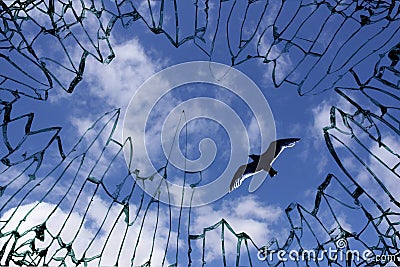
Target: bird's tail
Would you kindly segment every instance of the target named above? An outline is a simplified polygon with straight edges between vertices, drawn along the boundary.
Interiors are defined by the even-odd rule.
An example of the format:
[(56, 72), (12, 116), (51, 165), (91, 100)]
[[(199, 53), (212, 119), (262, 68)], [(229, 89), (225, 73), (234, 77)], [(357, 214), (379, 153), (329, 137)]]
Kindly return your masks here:
[(268, 172), (271, 178), (275, 177), (274, 176), (278, 174), (278, 172), (274, 169), (272, 168), (274, 167), (270, 167), (269, 171)]

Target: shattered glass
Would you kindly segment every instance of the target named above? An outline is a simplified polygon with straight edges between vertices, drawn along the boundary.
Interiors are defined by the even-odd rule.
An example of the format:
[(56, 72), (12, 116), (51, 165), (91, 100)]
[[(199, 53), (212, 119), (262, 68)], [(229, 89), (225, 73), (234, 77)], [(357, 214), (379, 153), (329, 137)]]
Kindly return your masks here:
[[(207, 237), (212, 231), (220, 231), (222, 265), (227, 266), (225, 249), (227, 233), (233, 234), (237, 243), (236, 265), (256, 265), (259, 261), (253, 252), (262, 250), (268, 256), (280, 250), (316, 250), (306, 261), (307, 266), (367, 266), (366, 260), (354, 258), (314, 260), (325, 250), (338, 247), (338, 241), (346, 240), (345, 250), (369, 250), (375, 255), (398, 255), (400, 251), (400, 202), (398, 198), (400, 151), (392, 145), (399, 142), (400, 130), (399, 62), (400, 54), (400, 2), (392, 0), (269, 1), (261, 0), (182, 1), (178, 0), (138, 1), (62, 0), (36, 1), (0, 1), (0, 103), (2, 120), (0, 210), (3, 219), (0, 223), (0, 265), (51, 265), (120, 264), (127, 259), (134, 265), (145, 239), (152, 238), (143, 266), (150, 266), (157, 242), (164, 247), (162, 265), (178, 266), (180, 258), (185, 257), (190, 267), (196, 258), (206, 265)], [(123, 169), (123, 148), (132, 146), (130, 138), (121, 143), (114, 138), (120, 110), (110, 111), (97, 120), (70, 149), (64, 149), (59, 127), (34, 128), (35, 115), (27, 106), (24, 113), (15, 107), (28, 98), (37, 101), (48, 101), (52, 90), (59, 87), (71, 94), (83, 79), (88, 57), (107, 65), (115, 57), (110, 40), (113, 29), (120, 22), (128, 33), (139, 24), (145, 25), (151, 33), (161, 36), (177, 49), (189, 42), (210, 60), (222, 59), (235, 66), (254, 60), (267, 70), (275, 86), (290, 84), (302, 95), (313, 95), (329, 90), (336, 92), (348, 107), (332, 106), (329, 125), (323, 129), (326, 144), (332, 157), (343, 172), (326, 174), (318, 188), (313, 209), (309, 210), (299, 203), (292, 203), (284, 210), (292, 230), (282, 245), (274, 238), (267, 244), (256, 244), (247, 233), (236, 233), (225, 219), (204, 229), (202, 233), (194, 233), (190, 227), (191, 209), (162, 208), (156, 197), (146, 196), (136, 183), (145, 178), (125, 167), (125, 175), (115, 178), (112, 169)], [(351, 226), (342, 225), (338, 217), (341, 210), (352, 213), (358, 222)], [(99, 231), (87, 233), (92, 237), (84, 240), (80, 237), (88, 224), (96, 225)], [(266, 266), (288, 266), (286, 262), (267, 257)], [(31, 215), (43, 211), (35, 226), (24, 224)], [(227, 53), (223, 54), (215, 49), (217, 43), (225, 44)], [(178, 245), (179, 236), (187, 234), (187, 246)], [(93, 217), (93, 210), (102, 207), (102, 218)], [(169, 233), (160, 232), (157, 225), (168, 225)], [(58, 155), (47, 163), (45, 155), (51, 152)], [(385, 266), (381, 261), (370, 261), (368, 266)], [(350, 159), (358, 168), (357, 172), (346, 163)], [(98, 197), (100, 193), (108, 196), (108, 203)], [(179, 224), (173, 224), (171, 218), (177, 214)], [(97, 155), (97, 161), (90, 161), (88, 154)], [(40, 172), (44, 165), (49, 165), (45, 172)], [(366, 178), (360, 182), (360, 172)], [(195, 246), (195, 242), (202, 242), (203, 246)], [(368, 74), (360, 68), (369, 69)]]

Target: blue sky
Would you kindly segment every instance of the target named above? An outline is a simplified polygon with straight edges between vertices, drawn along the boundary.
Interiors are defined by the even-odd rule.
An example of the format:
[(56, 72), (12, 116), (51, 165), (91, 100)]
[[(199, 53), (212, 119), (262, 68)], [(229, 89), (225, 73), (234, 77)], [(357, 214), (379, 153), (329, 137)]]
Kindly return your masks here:
[[(332, 89), (327, 90), (343, 76), (336, 86), (351, 87), (357, 85), (348, 70), (353, 66), (363, 81), (373, 73), (373, 65), (380, 57), (370, 51), (377, 46), (386, 52), (395, 42), (398, 32), (398, 24), (391, 24), (381, 32), (385, 21), (363, 28), (354, 19), (348, 19), (343, 27), (337, 26), (344, 21), (342, 15), (331, 16), (326, 7), (317, 8), (305, 7), (296, 15), (297, 6), (294, 2), (286, 3), (275, 23), (279, 31), (285, 29), (282, 37), (302, 45), (305, 50), (311, 43), (303, 39), (315, 40), (314, 52), (328, 51), (320, 61), (310, 55), (302, 62), (299, 48), (287, 45), (286, 40), (272, 47), (273, 35), (271, 24), (279, 8), (271, 3), (264, 16), (260, 28), (254, 28), (263, 10), (261, 1), (249, 10), (242, 38), (262, 36), (259, 47), (255, 40), (249, 43), (238, 56), (238, 61), (257, 52), (271, 60), (278, 57), (275, 69), (276, 83), (280, 84), (284, 77), (291, 81), (275, 89), (272, 77), (273, 63), (262, 63), (262, 59), (252, 59), (234, 67), (249, 77), (261, 90), (273, 114), (277, 138), (298, 137), (302, 140), (292, 148), (285, 150), (272, 166), (280, 173), (272, 179), (267, 178), (258, 190), (252, 193), (248, 193), (249, 179), (244, 182), (241, 187), (209, 205), (193, 209), (189, 234), (201, 234), (204, 228), (212, 225), (224, 218), (237, 233), (243, 231), (249, 234), (258, 246), (266, 245), (273, 237), (282, 245), (289, 234), (290, 226), (285, 214), (285, 208), (291, 203), (300, 203), (311, 211), (313, 207), (317, 189), (328, 173), (343, 174), (331, 156), (324, 141), (323, 128), (330, 125), (330, 106), (337, 106), (347, 112), (354, 112), (354, 107)], [(60, 160), (56, 147), (52, 146), (46, 154), (43, 166), (37, 176), (46, 178), (44, 185), (24, 200), (18, 216), (22, 216), (40, 200), (42, 195), (58, 176), (63, 177), (48, 198), (38, 205), (42, 211), (56, 210), (53, 217), (65, 218), (85, 177), (84, 173), (79, 175), (69, 195), (58, 209), (54, 205), (72, 181), (77, 170), (94, 177), (102, 176), (114, 154), (119, 154), (107, 175), (107, 185), (113, 189), (117, 183), (112, 177), (126, 177), (125, 160), (117, 145), (111, 145), (102, 153), (113, 124), (105, 121), (115, 121), (113, 109), (120, 108), (121, 112), (113, 137), (122, 144), (122, 122), (130, 100), (143, 82), (162, 69), (181, 63), (199, 60), (210, 60), (231, 65), (231, 57), (228, 49), (226, 28), (220, 26), (210, 58), (190, 41), (175, 49), (165, 36), (152, 34), (141, 20), (124, 29), (118, 20), (112, 31), (110, 42), (116, 56), (110, 64), (101, 64), (89, 56), (82, 80), (72, 94), (68, 94), (58, 86), (49, 91), (49, 98), (46, 102), (23, 98), (13, 108), (13, 114), (36, 113), (32, 129), (39, 129), (56, 126), (63, 127), (60, 134), (65, 151), (70, 151), (81, 136), (85, 136), (74, 151), (57, 167)], [(155, 130), (175, 106), (192, 98), (209, 97), (228, 104), (239, 116), (249, 132), (251, 153), (259, 152), (261, 147), (258, 133), (251, 128), (252, 114), (242, 100), (224, 88), (205, 84), (194, 84), (177, 88), (158, 102), (149, 118), (141, 118), (138, 124), (146, 122), (149, 130), (149, 153), (155, 168), (163, 167), (167, 158), (162, 149), (160, 133)], [(154, 229), (154, 220), (159, 219), (153, 263), (157, 267), (163, 259), (169, 231), (171, 236), (165, 263), (172, 264), (175, 260), (175, 247), (179, 249), (178, 262), (187, 265), (187, 231), (188, 209), (183, 209), (181, 225), (177, 226), (180, 209), (161, 204), (160, 214), (152, 207), (144, 220), (144, 212), (138, 212), (138, 222), (143, 221), (143, 233), (133, 265), (143, 264), (147, 259)], [(216, 158), (203, 174), (204, 182), (211, 181), (222, 172), (228, 161), (231, 145), (228, 139), (229, 133), (216, 123), (206, 119), (200, 119), (187, 124), (188, 137), (186, 141), (184, 130), (179, 135), (179, 143), (183, 148), (187, 140), (189, 159), (193, 160), (200, 156), (199, 145), (202, 139), (209, 138), (216, 143)], [(102, 215), (108, 212), (117, 218), (121, 208), (112, 204), (105, 191), (98, 190), (76, 243), (77, 250), (88, 247), (87, 240), (96, 235), (96, 230), (102, 223)], [(367, 138), (361, 137), (373, 154), (367, 154), (345, 134), (336, 134), (363, 156), (373, 171), (387, 173), (382, 176), (384, 184), (390, 188), (397, 186), (393, 173), (387, 171), (375, 156), (393, 166), (398, 162), (398, 154), (386, 151)], [(341, 144), (334, 145), (345, 165), (365, 188), (370, 190), (371, 195), (379, 199), (382, 192), (362, 166)], [(228, 32), (232, 52), (237, 52), (239, 31), (245, 6), (241, 1), (237, 2), (229, 22)], [(221, 266), (221, 251), (214, 249), (221, 246), (220, 231), (208, 232), (205, 256), (208, 266)], [(71, 65), (58, 45), (43, 38), (36, 41), (35, 46), (41, 57), (53, 58), (67, 66)], [(353, 210), (337, 205), (337, 214), (341, 224), (351, 232), (357, 230), (364, 223), (357, 220)], [(193, 28), (193, 4), (188, 2), (181, 5), (180, 36), (190, 35)], [(197, 40), (198, 44), (207, 51), (211, 51), (218, 4), (210, 3), (209, 22), (204, 44)], [(70, 229), (79, 224), (93, 188), (85, 184), (87, 191), (82, 193), (82, 203), (76, 205), (69, 219)], [(397, 131), (385, 127), (383, 142), (394, 151), (399, 151)], [(99, 250), (113, 226), (107, 219), (93, 246), (93, 251)], [(235, 265), (236, 238), (228, 235), (226, 239), (228, 265)], [(174, 14), (168, 1), (164, 21), (166, 30), (174, 37)], [(111, 256), (100, 264), (113, 264), (112, 259), (121, 236), (114, 234), (105, 254)], [(379, 109), (358, 92), (353, 98), (373, 113), (379, 113)], [(75, 65), (79, 62), (81, 49), (74, 49), (74, 40), (66, 39), (67, 48)], [(72, 80), (71, 73), (55, 66), (54, 72), (63, 86)], [(201, 263), (202, 242), (193, 241), (194, 267)], [(183, 171), (170, 166), (171, 181), (182, 184)], [(46, 212), (35, 212), (25, 228), (44, 221)], [(136, 223), (128, 230), (127, 239), (136, 240), (140, 224)], [(151, 24), (146, 1), (137, 8), (146, 21)], [(11, 197), (24, 182), (25, 176), (17, 181), (4, 196)], [(2, 214), (10, 214), (17, 204), (15, 198), (3, 206)], [(42, 136), (40, 141), (34, 140), (28, 150), (36, 150), (50, 136)], [(132, 222), (140, 204), (131, 201), (129, 218)], [(327, 228), (336, 228), (326, 209), (319, 216), (324, 220), (333, 224)], [(88, 28), (98, 29), (96, 20), (89, 14), (87, 18)], [(377, 96), (388, 106), (396, 106), (397, 100)], [(22, 164), (6, 172), (14, 176), (23, 170)], [(0, 69), (10, 76), (18, 74), (4, 64)], [(122, 250), (123, 257), (128, 258), (132, 244), (127, 244)], [(89, 141), (102, 129), (101, 124), (107, 125), (93, 145)], [(132, 169), (147, 169), (140, 161), (132, 163)], [(122, 231), (124, 218), (120, 217), (114, 232)], [(21, 125), (12, 132), (15, 142), (19, 140)], [(34, 37), (35, 27), (27, 26), (26, 36)], [(223, 8), (222, 20), (227, 19), (231, 5)], [(174, 127), (168, 127), (165, 136), (174, 137)], [(198, 174), (187, 175), (188, 181), (198, 181)], [(70, 161), (74, 162), (64, 175), (61, 170)], [(393, 204), (382, 197), (383, 206), (394, 208)], [(93, 47), (87, 39), (81, 43), (90, 51)], [(110, 112), (91, 129), (92, 124), (106, 112)], [(305, 243), (315, 244), (310, 234), (305, 237)], [(104, 40), (100, 44), (105, 56), (108, 49)], [(341, 196), (341, 189), (338, 185), (331, 191)], [(256, 252), (252, 250), (253, 264), (261, 266), (262, 262), (254, 262)], [(324, 241), (328, 238), (320, 228), (318, 231)], [(63, 236), (67, 241), (72, 235), (64, 231)], [(78, 26), (75, 35), (84, 37)], [(60, 227), (55, 220), (51, 224), (54, 229)], [(37, 14), (38, 20), (47, 23), (46, 19)], [(375, 240), (373, 233), (368, 235), (372, 244)], [(391, 189), (395, 198), (399, 197), (398, 191)], [(186, 113), (208, 106), (194, 107)], [(300, 97), (298, 89), (308, 94)], [(350, 7), (343, 12), (356, 12)], [(301, 87), (292, 84), (302, 82), (306, 78)], [(159, 2), (152, 2), (156, 11)], [(83, 161), (80, 152), (87, 152)], [(289, 28), (284, 27), (295, 17)], [(299, 27), (297, 21), (307, 21)], [(33, 66), (30, 73), (38, 73)], [(181, 236), (176, 244), (178, 230)], [(85, 162), (81, 170), (78, 163)], [(327, 69), (333, 72), (324, 76)], [(199, 24), (204, 23), (199, 14)], [(286, 49), (292, 49), (287, 53), (281, 53)], [(127, 185), (123, 193), (128, 195)], [(169, 217), (173, 222), (170, 230)], [(352, 187), (346, 179), (346, 186)], [(333, 35), (338, 28), (342, 29)]]

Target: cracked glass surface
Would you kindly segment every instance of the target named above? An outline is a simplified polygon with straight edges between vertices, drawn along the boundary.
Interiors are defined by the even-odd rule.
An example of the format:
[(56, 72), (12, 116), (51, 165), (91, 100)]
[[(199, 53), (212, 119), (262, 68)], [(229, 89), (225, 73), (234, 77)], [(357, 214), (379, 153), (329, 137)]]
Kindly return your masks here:
[[(386, 187), (390, 178), (395, 185), (400, 177), (400, 151), (386, 137), (393, 137), (398, 143), (400, 132), (399, 59), (400, 55), (399, 32), (400, 3), (396, 1), (262, 1), (184, 1), (174, 0), (144, 1), (0, 1), (0, 58), (1, 158), (0, 210), (0, 214), (7, 212), (0, 223), (0, 238), (5, 241), (0, 249), (0, 263), (6, 265), (100, 264), (109, 243), (113, 239), (115, 264), (120, 263), (122, 251), (130, 246), (132, 263), (143, 238), (153, 238), (144, 266), (150, 266), (155, 244), (162, 234), (165, 240), (164, 265), (167, 257), (176, 259), (172, 266), (178, 265), (180, 257), (186, 257), (189, 267), (196, 258), (206, 265), (204, 258), (208, 233), (219, 230), (223, 265), (227, 265), (225, 250), (225, 233), (232, 232), (237, 242), (236, 265), (245, 264), (252, 266), (259, 259), (250, 251), (263, 249), (267, 255), (280, 251), (315, 249), (316, 257), (329, 247), (337, 248), (337, 240), (347, 240), (346, 249), (370, 250), (374, 255), (399, 255), (400, 202), (396, 197), (399, 187)], [(256, 244), (247, 233), (236, 233), (225, 219), (204, 229), (203, 233), (193, 233), (190, 227), (190, 210), (179, 209), (179, 224), (173, 224), (171, 208), (164, 211), (157, 200), (144, 194), (136, 184), (141, 179), (150, 179), (128, 169), (117, 179), (108, 175), (110, 168), (121, 168), (122, 148), (131, 146), (130, 138), (121, 143), (113, 139), (120, 114), (119, 110), (110, 111), (96, 121), (69, 150), (64, 149), (59, 127), (35, 128), (35, 113), (28, 108), (14, 112), (15, 107), (26, 98), (41, 102), (48, 101), (54, 88), (61, 88), (71, 95), (83, 78), (88, 58), (95, 59), (89, 64), (109, 64), (115, 57), (110, 40), (115, 24), (120, 22), (128, 33), (139, 24), (145, 25), (152, 34), (161, 35), (176, 49), (189, 42), (210, 60), (223, 59), (234, 67), (252, 60), (260, 61), (259, 67), (267, 69), (275, 87), (290, 83), (302, 95), (314, 95), (331, 89), (350, 107), (350, 111), (338, 106), (331, 106), (329, 125), (323, 129), (326, 146), (342, 173), (330, 173), (322, 177), (314, 199), (314, 208), (310, 210), (299, 203), (292, 203), (284, 210), (292, 231), (282, 245), (274, 238), (267, 244)], [(76, 244), (85, 224), (92, 223), (89, 215), (100, 191), (108, 196), (103, 215), (97, 222), (97, 230), (87, 242)], [(320, 261), (310, 258), (304, 262), (294, 261), (309, 266), (365, 266), (368, 262), (351, 258), (345, 259), (324, 259)], [(373, 192), (358, 182), (357, 175), (343, 161), (351, 157), (374, 185)], [(153, 228), (151, 237), (141, 235), (147, 221), (157, 226), (161, 215), (167, 217), (170, 233), (159, 233), (157, 227)], [(49, 210), (44, 221), (27, 229), (23, 227), (24, 221), (35, 209)], [(346, 210), (358, 218), (359, 223), (350, 230), (337, 219), (341, 210)], [(46, 174), (36, 175), (46, 162), (45, 154), (50, 150), (56, 152)], [(36, 198), (36, 202), (26, 207), (17, 225), (10, 223), (29, 198)], [(188, 248), (172, 244), (182, 233), (187, 234)], [(62, 234), (74, 222), (74, 234), (66, 240)], [(287, 266), (275, 257), (265, 263), (270, 266)], [(225, 44), (227, 48), (221, 55), (215, 48), (217, 43)], [(133, 241), (129, 233), (133, 225), (139, 229)], [(380, 261), (369, 261), (370, 266), (384, 266)], [(97, 161), (87, 160), (90, 153), (97, 154)], [(203, 250), (199, 252), (195, 242), (203, 242)], [(65, 189), (62, 193), (52, 190), (60, 185)], [(317, 21), (319, 26), (310, 31), (310, 25)], [(56, 217), (64, 219), (54, 227)], [(59, 215), (58, 207), (68, 212)], [(46, 185), (46, 190), (39, 190), (39, 185)], [(363, 72), (359, 68), (368, 68), (370, 73)], [(105, 230), (104, 238), (97, 238)], [(179, 12), (183, 5), (186, 13)], [(67, 175), (73, 179), (62, 179)]]

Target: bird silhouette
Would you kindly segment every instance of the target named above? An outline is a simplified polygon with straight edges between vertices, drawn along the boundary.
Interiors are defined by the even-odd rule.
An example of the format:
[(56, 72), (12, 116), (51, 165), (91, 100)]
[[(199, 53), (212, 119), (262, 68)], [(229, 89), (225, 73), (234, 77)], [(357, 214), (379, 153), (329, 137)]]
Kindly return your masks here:
[(285, 139), (279, 139), (271, 142), (267, 150), (263, 154), (259, 155), (254, 154), (248, 155), (253, 161), (247, 164), (241, 165), (236, 172), (230, 184), (229, 192), (230, 192), (240, 186), (244, 180), (262, 171), (263, 170), (267, 171), (271, 178), (275, 176), (278, 172), (271, 166), (272, 164), (285, 148), (289, 147), (293, 147), (301, 138), (287, 138)]

